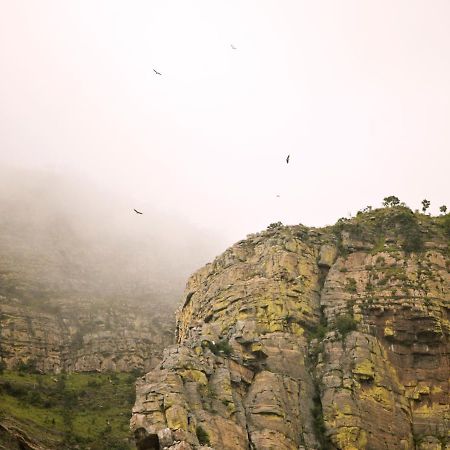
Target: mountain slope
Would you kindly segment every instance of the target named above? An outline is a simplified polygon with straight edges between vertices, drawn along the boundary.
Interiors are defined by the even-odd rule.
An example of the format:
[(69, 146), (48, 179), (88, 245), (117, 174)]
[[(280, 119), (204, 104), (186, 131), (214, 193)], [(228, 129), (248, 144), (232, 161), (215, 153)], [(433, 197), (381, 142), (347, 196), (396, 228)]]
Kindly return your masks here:
[[(161, 355), (162, 347), (173, 339), (172, 316), (187, 275), (210, 254), (207, 238), (188, 225), (173, 221), (171, 217), (147, 209), (143, 216), (137, 216), (123, 200), (102, 192), (84, 180), (65, 178), (46, 172), (0, 171), (0, 359), (11, 370), (23, 363), (32, 363), (42, 372), (79, 371), (131, 371), (135, 369), (148, 370)], [(196, 253), (191, 252), (191, 245), (196, 245)]]
[[(137, 375), (151, 369), (160, 361), (163, 348), (174, 341), (174, 311), (187, 275), (212, 253), (207, 236), (188, 224), (147, 207), (143, 216), (137, 216), (125, 200), (103, 192), (86, 181), (44, 172), (0, 169), (0, 448), (41, 449), (129, 449), (129, 414), (134, 398), (134, 381)], [(57, 390), (65, 376), (68, 380), (67, 389)]]

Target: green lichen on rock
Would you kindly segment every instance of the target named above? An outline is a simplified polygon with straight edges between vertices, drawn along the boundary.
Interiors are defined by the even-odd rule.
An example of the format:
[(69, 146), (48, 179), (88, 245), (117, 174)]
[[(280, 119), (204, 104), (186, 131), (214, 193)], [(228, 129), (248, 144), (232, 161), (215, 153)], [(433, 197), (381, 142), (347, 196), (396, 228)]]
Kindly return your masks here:
[[(447, 242), (444, 231), (435, 218), (415, 214), (400, 205), (385, 209), (369, 210), (329, 228), (312, 230), (302, 226), (275, 226), (236, 244), (190, 278), (186, 292), (193, 293), (189, 302), (184, 302), (177, 314), (178, 345), (168, 348), (161, 367), (149, 373), (139, 385), (131, 428), (164, 429), (168, 427), (180, 433), (160, 411), (148, 411), (149, 397), (157, 399), (175, 391), (188, 423), (179, 438), (195, 449), (199, 442), (194, 426), (203, 424), (213, 448), (230, 450), (275, 448), (285, 450), (300, 448), (375, 449), (389, 448), (403, 450), (414, 448), (414, 431), (418, 426), (424, 432), (422, 442), (439, 442), (447, 424), (449, 389), (445, 381), (448, 374), (448, 288), (449, 284)], [(219, 342), (228, 342), (231, 351), (218, 351)], [(180, 377), (177, 383), (168, 383), (168, 375)]]

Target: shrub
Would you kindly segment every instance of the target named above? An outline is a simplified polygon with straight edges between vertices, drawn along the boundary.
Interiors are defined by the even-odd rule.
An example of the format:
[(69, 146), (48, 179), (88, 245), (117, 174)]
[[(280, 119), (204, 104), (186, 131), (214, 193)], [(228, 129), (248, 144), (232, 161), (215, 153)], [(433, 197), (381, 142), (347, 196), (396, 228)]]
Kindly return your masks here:
[(39, 393), (35, 391), (29, 391), (27, 395), (28, 402), (34, 405), (39, 405), (42, 403), (42, 399)]
[(323, 340), (325, 336), (328, 331), (328, 329), (325, 325), (321, 324), (318, 324), (317, 327), (312, 330), (311, 335), (311, 339), (314, 339)]
[(135, 378), (143, 377), (141, 376), (145, 375), (145, 371), (144, 368), (139, 368), (135, 367), (137, 368), (132, 368), (134, 369), (130, 372), (133, 377), (134, 377), (133, 382), (137, 379)]
[(405, 239), (402, 245), (403, 250), (407, 253), (415, 252), (419, 252), (423, 250), (423, 239), (420, 233), (420, 230), (416, 229), (410, 229), (408, 234), (405, 237)]
[(208, 433), (207, 433), (201, 425), (198, 425), (196, 428), (196, 434), (200, 444), (203, 445), (210, 445), (210, 441)]
[(356, 293), (357, 291), (357, 287), (356, 280), (352, 278), (348, 278), (345, 286), (345, 290), (350, 293)]
[(280, 222), (275, 222), (268, 225), (267, 229), (270, 230), (279, 228), (283, 227), (283, 226), (282, 222), (278, 221)]
[(367, 206), (361, 210), (360, 209), (357, 213), (357, 216), (362, 214), (371, 212), (372, 210), (372, 206), (369, 205)]
[(444, 216), (441, 222), (441, 225), (443, 229), (445, 234), (450, 238), (450, 214), (448, 214)]
[(423, 249), (423, 240), (417, 219), (408, 208), (400, 209), (395, 215), (391, 216), (388, 225), (395, 226), (398, 230), (403, 239), (402, 248), (406, 253), (419, 252)]
[(17, 369), (19, 372), (33, 374), (39, 373), (37, 369), (37, 364), (36, 360), (32, 359), (27, 360), (29, 361), (20, 361), (17, 365)]
[(337, 317), (336, 322), (336, 328), (339, 333), (344, 337), (349, 333), (357, 329), (357, 323), (355, 319), (349, 314), (344, 314), (346, 315), (339, 316)]
[(27, 393), (28, 392), (26, 388), (20, 385), (16, 385), (11, 383), (7, 381), (7, 382), (3, 383), (2, 387), (4, 392), (14, 397), (18, 398), (22, 398), (26, 397)]
[(216, 355), (220, 354), (224, 354), (228, 356), (232, 354), (233, 350), (227, 339), (224, 339), (214, 344), (210, 341), (209, 346), (212, 352)]

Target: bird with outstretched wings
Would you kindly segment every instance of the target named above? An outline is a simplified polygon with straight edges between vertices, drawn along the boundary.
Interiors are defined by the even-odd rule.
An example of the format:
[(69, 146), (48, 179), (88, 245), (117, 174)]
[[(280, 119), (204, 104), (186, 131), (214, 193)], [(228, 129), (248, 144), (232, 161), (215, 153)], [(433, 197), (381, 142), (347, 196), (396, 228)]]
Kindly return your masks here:
[(161, 73), (154, 69), (152, 70), (154, 71), (156, 75), (163, 75)]
[(138, 214), (142, 215), (143, 213), (135, 209), (134, 208), (134, 212)]

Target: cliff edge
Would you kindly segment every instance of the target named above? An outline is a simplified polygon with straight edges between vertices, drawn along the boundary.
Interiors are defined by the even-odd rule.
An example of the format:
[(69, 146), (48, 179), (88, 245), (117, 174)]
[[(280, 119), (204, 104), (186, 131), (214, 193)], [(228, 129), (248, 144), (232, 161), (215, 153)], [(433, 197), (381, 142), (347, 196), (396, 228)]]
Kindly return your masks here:
[(449, 216), (431, 217), (397, 206), (360, 213), (353, 219), (341, 219), (336, 225), (320, 229), (276, 224), (235, 244), (189, 279), (183, 301), (177, 313), (177, 344), (166, 348), (161, 364), (139, 380), (131, 424), (139, 450), (166, 448), (234, 450), (242, 449), (449, 449), (449, 403)]

